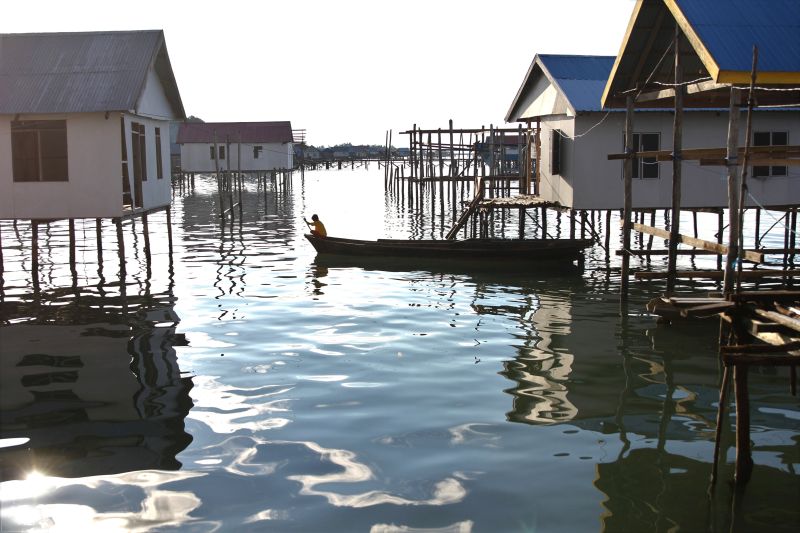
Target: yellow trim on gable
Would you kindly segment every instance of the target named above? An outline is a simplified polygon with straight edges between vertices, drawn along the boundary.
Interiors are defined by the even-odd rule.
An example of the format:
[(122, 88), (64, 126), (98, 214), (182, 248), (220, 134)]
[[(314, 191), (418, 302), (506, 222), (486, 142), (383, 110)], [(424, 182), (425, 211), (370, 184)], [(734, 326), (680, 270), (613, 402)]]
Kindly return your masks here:
[(713, 80), (719, 83), (724, 83), (719, 79), (720, 69), (713, 57), (693, 28), (674, 0), (663, 0), (665, 4), (673, 16), (676, 22), (683, 32), (694, 49), (701, 61), (708, 71)]
[[(784, 85), (789, 85), (800, 84), (800, 72), (757, 72), (756, 79), (756, 83), (761, 84)], [(750, 83), (751, 72), (739, 71), (719, 71), (719, 83), (746, 84)]]
[(601, 98), (601, 107), (604, 108), (609, 95), (610, 90), (622, 57), (627, 46), (640, 11), (642, 7), (644, 0), (637, 0), (626, 30), (619, 52), (616, 57)]

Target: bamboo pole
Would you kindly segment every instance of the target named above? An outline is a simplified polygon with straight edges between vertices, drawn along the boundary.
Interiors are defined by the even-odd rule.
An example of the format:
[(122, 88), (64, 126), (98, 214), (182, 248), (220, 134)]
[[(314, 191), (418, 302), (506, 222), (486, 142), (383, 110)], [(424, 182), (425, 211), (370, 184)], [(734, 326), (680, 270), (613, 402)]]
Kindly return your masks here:
[[(624, 190), (624, 202), (622, 228), (623, 233), (621, 277), (620, 284), (620, 314), (624, 317), (627, 313), (625, 306), (628, 300), (630, 259), (629, 251), (630, 247), (631, 214), (632, 208), (632, 187), (633, 159), (629, 157), (624, 160), (623, 168)], [(633, 112), (634, 106), (633, 95), (629, 94), (626, 99), (625, 132), (625, 153), (629, 155), (633, 152)]]
[(671, 295), (675, 292), (676, 277), (676, 267), (678, 238), (680, 231), (682, 163), (681, 158), (682, 138), (683, 102), (684, 89), (682, 85), (683, 75), (680, 46), (681, 38), (681, 28), (676, 24), (674, 40), (674, 81), (675, 85), (673, 135), (672, 188), (671, 220), (669, 246), (668, 267), (668, 274), (666, 291), (667, 295)]
[(740, 187), (737, 176), (738, 154), (737, 145), (739, 128), (738, 127), (740, 113), (738, 104), (739, 100), (736, 90), (731, 88), (730, 92), (728, 138), (727, 143), (727, 154), (728, 164), (727, 168), (729, 225), (728, 232), (728, 251), (725, 266), (725, 274), (723, 282), (723, 293), (727, 295), (731, 294), (734, 284), (734, 269), (738, 254), (739, 230), (739, 219), (738, 214)]

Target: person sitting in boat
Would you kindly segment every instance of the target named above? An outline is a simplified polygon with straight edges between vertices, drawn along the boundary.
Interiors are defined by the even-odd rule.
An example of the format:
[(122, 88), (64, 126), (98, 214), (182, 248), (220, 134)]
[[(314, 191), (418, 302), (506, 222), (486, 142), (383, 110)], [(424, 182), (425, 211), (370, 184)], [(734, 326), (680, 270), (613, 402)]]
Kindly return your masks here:
[(312, 219), (311, 223), (304, 218), (305, 223), (310, 227), (311, 234), (321, 237), (327, 237), (327, 232), (325, 226), (319, 218), (317, 214), (313, 214), (311, 218)]

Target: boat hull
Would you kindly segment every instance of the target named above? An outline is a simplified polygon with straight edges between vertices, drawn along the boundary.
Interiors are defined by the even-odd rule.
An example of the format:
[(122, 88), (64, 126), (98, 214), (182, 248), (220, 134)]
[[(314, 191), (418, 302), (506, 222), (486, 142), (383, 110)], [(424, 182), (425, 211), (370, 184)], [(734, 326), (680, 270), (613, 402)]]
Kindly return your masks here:
[(547, 261), (572, 261), (580, 258), (584, 249), (592, 245), (592, 239), (477, 239), (455, 240), (408, 240), (380, 239), (376, 241), (370, 241), (332, 237), (323, 237), (307, 234), (305, 236), (319, 254), (329, 254), (368, 257), (393, 257), (453, 259), (464, 260), (490, 260), (502, 258), (507, 259)]

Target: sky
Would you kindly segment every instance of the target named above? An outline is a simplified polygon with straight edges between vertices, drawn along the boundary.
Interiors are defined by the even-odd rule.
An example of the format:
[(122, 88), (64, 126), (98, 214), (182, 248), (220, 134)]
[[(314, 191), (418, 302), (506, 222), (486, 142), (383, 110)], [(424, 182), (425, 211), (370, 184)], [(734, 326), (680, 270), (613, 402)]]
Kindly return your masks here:
[(307, 144), (329, 146), (341, 143), (384, 145), (387, 131), (392, 130), (394, 146), (405, 146), (408, 138), (397, 134), (416, 125), (427, 129), (446, 128), (451, 118), (456, 129), (500, 125), (536, 53), (617, 55), (634, 5), (634, 0), (457, 0), (366, 1), (362, 0), (251, 0), (135, 0), (131, 2), (84, 0), (4, 0), (0, 33), (164, 29), (170, 58), (187, 115), (194, 115), (210, 122), (290, 120), (294, 129), (305, 129)]

